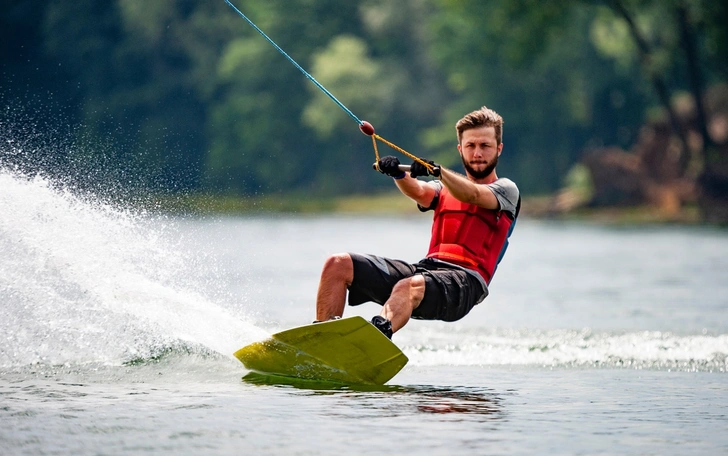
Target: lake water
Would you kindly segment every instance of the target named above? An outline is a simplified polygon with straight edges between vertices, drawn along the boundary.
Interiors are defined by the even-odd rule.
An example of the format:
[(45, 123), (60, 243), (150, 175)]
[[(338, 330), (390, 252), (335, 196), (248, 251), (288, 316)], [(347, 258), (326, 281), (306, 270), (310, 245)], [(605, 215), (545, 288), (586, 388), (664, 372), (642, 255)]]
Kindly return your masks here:
[[(340, 250), (382, 254), (414, 261), (422, 257), (428, 244), (430, 216), (411, 213), (401, 216), (263, 216), (208, 218), (179, 218), (131, 213), (56, 188), (46, 180), (22, 178), (0, 169), (0, 454), (265, 454), (280, 455), (347, 454), (447, 455), (454, 454), (728, 454), (728, 231), (702, 227), (616, 227), (520, 219), (509, 250), (492, 283), (491, 295), (459, 323), (412, 321), (393, 338), (411, 360), (401, 373), (382, 388), (341, 388), (276, 386), (241, 380), (247, 371), (230, 353), (275, 331), (311, 322), (320, 267), (327, 256)], [(370, 304), (346, 312), (370, 318), (379, 308)]]

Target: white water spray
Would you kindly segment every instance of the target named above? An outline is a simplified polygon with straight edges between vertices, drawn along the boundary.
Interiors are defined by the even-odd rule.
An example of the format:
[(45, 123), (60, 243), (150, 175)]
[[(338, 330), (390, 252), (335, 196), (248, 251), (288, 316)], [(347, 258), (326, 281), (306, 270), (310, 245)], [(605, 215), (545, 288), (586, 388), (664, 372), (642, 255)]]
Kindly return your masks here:
[(167, 350), (178, 348), (228, 355), (246, 343), (264, 336), (265, 332), (246, 322), (233, 312), (211, 301), (188, 285), (195, 273), (195, 264), (173, 239), (174, 220), (156, 220), (113, 207), (91, 197), (83, 198), (66, 189), (54, 188), (53, 182), (40, 177), (28, 178), (0, 168), (0, 333), (3, 337), (0, 367), (17, 367), (38, 363), (46, 365), (97, 363), (113, 365), (156, 356)]
[[(495, 365), (538, 365), (548, 367), (597, 367), (724, 372), (728, 371), (728, 335), (680, 335), (669, 332), (651, 331), (625, 332), (596, 332), (588, 329), (578, 330), (543, 330), (523, 329), (457, 330), (445, 331), (422, 328), (407, 334), (405, 340), (405, 352), (413, 363), (420, 365), (459, 365), (464, 366)], [(424, 344), (416, 341), (427, 340)]]

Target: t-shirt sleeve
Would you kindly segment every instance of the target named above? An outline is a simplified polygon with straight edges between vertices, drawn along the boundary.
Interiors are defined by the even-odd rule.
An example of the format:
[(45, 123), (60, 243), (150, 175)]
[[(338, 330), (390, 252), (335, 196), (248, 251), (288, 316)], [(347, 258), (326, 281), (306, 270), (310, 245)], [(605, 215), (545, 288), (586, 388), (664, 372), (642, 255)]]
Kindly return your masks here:
[(507, 178), (499, 178), (494, 182), (487, 185), (493, 192), (500, 204), (500, 210), (510, 213), (514, 219), (517, 215), (517, 209), (520, 193), (515, 183)]

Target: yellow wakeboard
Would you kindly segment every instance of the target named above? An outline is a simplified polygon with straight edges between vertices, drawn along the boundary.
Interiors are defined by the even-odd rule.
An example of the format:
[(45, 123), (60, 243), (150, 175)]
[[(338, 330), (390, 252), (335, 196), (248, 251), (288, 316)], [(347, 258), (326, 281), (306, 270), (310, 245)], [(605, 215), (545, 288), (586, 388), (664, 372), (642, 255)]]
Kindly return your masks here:
[(247, 369), (264, 374), (334, 383), (382, 385), (396, 375), (407, 363), (408, 359), (395, 344), (364, 318), (357, 316), (298, 327), (274, 334), (269, 338), (246, 346), (235, 352), (234, 356), (240, 360)]

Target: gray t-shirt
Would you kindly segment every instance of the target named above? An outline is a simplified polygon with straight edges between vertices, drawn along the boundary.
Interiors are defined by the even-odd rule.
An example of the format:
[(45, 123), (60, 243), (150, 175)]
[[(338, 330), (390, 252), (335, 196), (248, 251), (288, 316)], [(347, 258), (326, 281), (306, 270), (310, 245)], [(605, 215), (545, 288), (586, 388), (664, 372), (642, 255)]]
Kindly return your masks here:
[(499, 178), (494, 182), (487, 185), (493, 192), (500, 204), (500, 210), (510, 213), (514, 219), (517, 215), (517, 208), (519, 197), (519, 190), (514, 182), (507, 178)]
[[(490, 184), (486, 184), (493, 192), (500, 205), (500, 210), (509, 213), (515, 219), (518, 214), (518, 203), (520, 194), (519, 190), (514, 182), (507, 178), (500, 178)], [(418, 206), (421, 211), (433, 210), (436, 205), (443, 185), (438, 179), (431, 182), (436, 186), (436, 195), (429, 207)]]

